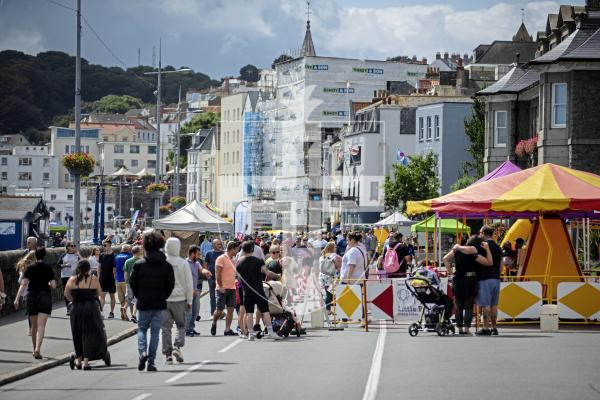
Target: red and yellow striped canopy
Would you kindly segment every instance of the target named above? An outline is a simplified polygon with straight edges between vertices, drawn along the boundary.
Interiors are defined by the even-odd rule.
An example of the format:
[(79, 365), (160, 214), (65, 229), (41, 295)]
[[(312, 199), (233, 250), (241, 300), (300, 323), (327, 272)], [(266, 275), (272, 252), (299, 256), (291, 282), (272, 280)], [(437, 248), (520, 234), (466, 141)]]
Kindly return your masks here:
[(487, 181), (475, 184), (463, 189), (437, 198), (421, 201), (408, 201), (407, 206), (407, 214), (411, 215), (435, 212), (448, 215), (473, 215), (524, 213), (544, 213), (589, 212), (600, 209), (600, 176), (553, 164), (544, 164), (539, 166)]

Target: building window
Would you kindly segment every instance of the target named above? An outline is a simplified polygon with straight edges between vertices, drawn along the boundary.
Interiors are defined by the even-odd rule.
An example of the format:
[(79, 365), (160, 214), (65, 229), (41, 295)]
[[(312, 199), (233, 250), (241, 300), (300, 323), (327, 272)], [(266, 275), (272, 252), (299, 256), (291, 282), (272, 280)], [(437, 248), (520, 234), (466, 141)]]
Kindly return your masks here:
[(124, 142), (128, 142), (128, 137), (122, 137), (122, 141)]
[(50, 196), (50, 200), (52, 201), (56, 200), (56, 194), (51, 194)]
[(68, 154), (69, 152), (69, 145), (65, 145), (65, 154)]
[(103, 140), (104, 142), (108, 142), (109, 140), (108, 136), (103, 136)]
[(132, 169), (134, 167), (138, 167), (138, 160), (131, 160), (131, 165)]
[(378, 200), (378, 196), (379, 184), (378, 182), (371, 182), (371, 187), (370, 200)]
[(73, 195), (71, 194), (67, 194), (67, 199), (68, 201), (72, 201), (73, 199)]
[(20, 157), (19, 160), (19, 165), (22, 166), (31, 166), (32, 164), (32, 159), (28, 157)]
[(49, 181), (50, 179), (50, 174), (48, 172), (44, 172), (43, 175), (43, 176), (42, 180), (45, 181)]
[(89, 145), (86, 145), (85, 148), (85, 153), (89, 153)]
[(156, 154), (156, 146), (148, 146), (148, 154)]
[(114, 158), (113, 163), (114, 168), (119, 168), (123, 166), (124, 166), (124, 160), (122, 159), (115, 159)]
[(152, 168), (152, 169), (156, 168), (156, 160), (147, 160), (147, 168)]
[(124, 145), (122, 144), (115, 144), (114, 147), (114, 153), (124, 153)]
[(562, 128), (566, 127), (567, 113), (567, 83), (553, 83), (552, 86), (552, 128)]
[(69, 175), (71, 175), (67, 173), (68, 174), (65, 174), (64, 178), (65, 178), (64, 180), (67, 184), (69, 181)]
[(31, 181), (31, 172), (19, 172), (18, 179), (21, 181)]
[(494, 143), (495, 147), (506, 147), (507, 141), (507, 111), (496, 111), (495, 114)]
[(7, 171), (2, 171), (1, 174), (1, 178), (2, 180), (6, 180), (8, 179), (7, 175)]
[(419, 121), (418, 139), (421, 143), (423, 141), (424, 137), (424, 124), (423, 117), (421, 117), (420, 116)]
[(139, 154), (140, 150), (140, 149), (139, 145), (130, 145), (130, 153), (133, 154)]
[(432, 139), (432, 125), (431, 116), (428, 116), (427, 119), (427, 125), (426, 140), (428, 140), (428, 141)]
[(434, 118), (434, 138), (435, 140), (439, 140), (440, 138), (440, 128), (439, 119), (439, 115), (435, 115)]
[(3, 166), (7, 165), (7, 157), (2, 157), (1, 160), (1, 165), (5, 165)]
[(43, 161), (43, 165), (44, 167), (48, 167), (50, 162), (49, 158), (44, 158)]

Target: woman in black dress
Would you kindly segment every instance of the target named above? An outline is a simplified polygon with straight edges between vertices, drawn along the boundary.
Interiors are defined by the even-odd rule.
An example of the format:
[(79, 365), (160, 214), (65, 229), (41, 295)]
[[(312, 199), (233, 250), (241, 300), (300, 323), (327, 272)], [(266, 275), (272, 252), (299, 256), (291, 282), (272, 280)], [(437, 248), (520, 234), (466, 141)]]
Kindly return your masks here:
[(41, 359), (41, 347), (44, 337), (46, 324), (49, 316), (52, 310), (52, 305), (51, 288), (56, 288), (56, 281), (54, 272), (50, 266), (43, 262), (46, 254), (45, 248), (41, 247), (34, 251), (37, 261), (28, 267), (24, 274), (14, 302), (14, 307), (18, 310), (21, 297), (24, 291), (28, 288), (27, 305), (27, 312), (31, 321), (32, 329), (33, 357), (37, 359)]
[(70, 318), (72, 335), (76, 358), (75, 365), (78, 369), (90, 370), (89, 360), (104, 359), (107, 349), (107, 341), (100, 309), (100, 302), (101, 288), (97, 277), (91, 274), (91, 268), (88, 260), (80, 260), (77, 266), (75, 275), (70, 278), (66, 285), (64, 295), (68, 300), (72, 301), (72, 306)]

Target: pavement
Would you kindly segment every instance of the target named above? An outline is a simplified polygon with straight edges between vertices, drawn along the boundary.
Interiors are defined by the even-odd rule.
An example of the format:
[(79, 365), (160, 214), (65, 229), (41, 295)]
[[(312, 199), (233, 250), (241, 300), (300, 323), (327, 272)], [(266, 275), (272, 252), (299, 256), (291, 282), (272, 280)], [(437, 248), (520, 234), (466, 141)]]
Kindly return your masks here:
[[(368, 333), (356, 328), (348, 328), (342, 331), (312, 330), (300, 338), (291, 337), (281, 341), (257, 340), (253, 342), (222, 336), (224, 322), (219, 322), (217, 337), (209, 336), (210, 323), (207, 319), (208, 299), (204, 297), (201, 308), (204, 319), (196, 325), (202, 336), (187, 339), (183, 351), (185, 362), (167, 366), (161, 354), (156, 361), (159, 373), (137, 372), (136, 337), (130, 337), (110, 346), (113, 365), (106, 368), (101, 361), (92, 362), (93, 371), (71, 371), (67, 365), (61, 365), (40, 373), (0, 387), (0, 398), (4, 400), (38, 398), (43, 396), (45, 400), (106, 397), (112, 400), (134, 400), (175, 398), (179, 400), (203, 398), (214, 399), (261, 399), (275, 397), (289, 399), (358, 399), (367, 400), (397, 398), (424, 399), (463, 399), (467, 398), (504, 399), (600, 399), (600, 358), (598, 354), (600, 330), (589, 327), (563, 327), (560, 333), (540, 333), (537, 326), (511, 328), (502, 326), (498, 337), (469, 337), (457, 336), (439, 337), (434, 333), (422, 332), (415, 338), (408, 336), (406, 324), (383, 327), (372, 326)], [(12, 350), (2, 330), (2, 349)], [(2, 358), (20, 357), (20, 353), (4, 352)], [(107, 321), (111, 324), (120, 325), (120, 321)], [(63, 340), (68, 347), (71, 340)]]
[[(28, 323), (24, 311), (11, 314), (0, 319), (0, 369), (0, 385), (9, 377), (13, 379), (17, 377), (41, 370), (48, 366), (52, 367), (73, 352), (73, 348), (69, 317), (66, 316), (66, 308), (63, 302), (58, 302), (54, 304), (52, 313), (46, 326), (46, 330), (41, 353), (44, 359), (36, 360), (32, 357), (33, 346), (32, 339), (28, 334)], [(135, 334), (137, 325), (124, 320), (116, 319), (104, 319), (108, 339), (123, 339)], [(108, 315), (109, 305), (105, 305), (106, 316)], [(120, 306), (117, 301), (116, 310)], [(120, 315), (116, 312), (116, 318)]]

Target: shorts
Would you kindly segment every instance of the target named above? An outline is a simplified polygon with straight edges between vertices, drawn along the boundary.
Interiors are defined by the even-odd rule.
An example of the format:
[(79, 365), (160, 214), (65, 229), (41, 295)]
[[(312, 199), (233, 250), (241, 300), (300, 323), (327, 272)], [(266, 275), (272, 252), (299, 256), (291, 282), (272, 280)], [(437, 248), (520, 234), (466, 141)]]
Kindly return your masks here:
[(500, 283), (500, 279), (487, 279), (479, 281), (478, 286), (477, 300), (477, 304), (484, 307), (497, 306), (499, 301)]
[(223, 310), (226, 308), (234, 308), (236, 305), (236, 293), (235, 289), (225, 289), (224, 294), (216, 290), (216, 310)]
[(134, 305), (137, 303), (137, 299), (135, 297), (131, 288), (129, 284), (127, 284), (126, 287), (126, 296), (125, 294), (127, 304), (130, 306)]
[(109, 281), (100, 281), (101, 291), (104, 293), (110, 293), (112, 294), (116, 293), (116, 282), (113, 280)]
[(52, 298), (50, 292), (29, 292), (27, 296), (27, 312), (29, 316), (35, 316), (41, 313), (45, 314), (50, 315), (52, 310)]
[(265, 296), (256, 293), (251, 289), (249, 290), (245, 290), (243, 302), (246, 312), (250, 314), (254, 313), (254, 309), (255, 305), (256, 305), (260, 313), (265, 313), (269, 312), (268, 302)]

